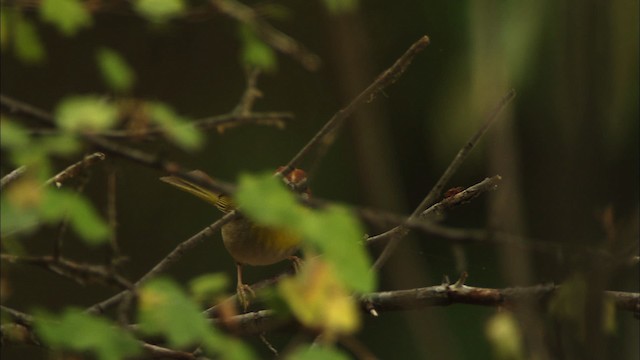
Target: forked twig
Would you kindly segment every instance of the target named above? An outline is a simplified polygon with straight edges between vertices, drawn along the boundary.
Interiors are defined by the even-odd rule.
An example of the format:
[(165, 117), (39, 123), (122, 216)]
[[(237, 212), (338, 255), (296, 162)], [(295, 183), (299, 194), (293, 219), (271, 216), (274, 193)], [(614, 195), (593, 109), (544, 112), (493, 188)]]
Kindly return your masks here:
[[(446, 185), (457, 170), (468, 156), (470, 152), (476, 145), (507, 104), (515, 97), (515, 90), (511, 89), (499, 102), (493, 110), (489, 114), (486, 121), (482, 125), (459, 151), (448, 167), (428, 194), (413, 212), (409, 219), (418, 217), (423, 212), (436, 202), (437, 198), (441, 195)], [(388, 238), (388, 243), (373, 265), (374, 269), (380, 269), (395, 250), (399, 242), (409, 231), (406, 226), (400, 225), (378, 236), (378, 242), (382, 238)]]

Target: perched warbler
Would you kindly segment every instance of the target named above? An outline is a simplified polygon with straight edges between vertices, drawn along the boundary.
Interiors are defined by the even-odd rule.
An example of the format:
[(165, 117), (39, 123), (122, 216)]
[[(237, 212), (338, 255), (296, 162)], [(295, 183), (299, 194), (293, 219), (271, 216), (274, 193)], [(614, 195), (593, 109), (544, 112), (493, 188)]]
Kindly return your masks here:
[[(237, 290), (240, 301), (246, 310), (248, 303), (246, 297), (245, 290), (252, 291), (242, 280), (242, 265), (246, 264), (254, 266), (268, 265), (276, 263), (288, 258), (297, 263), (298, 259), (292, 255), (297, 251), (301, 238), (287, 230), (258, 225), (241, 214), (221, 228), (223, 242), (226, 248), (236, 262), (237, 270)], [(198, 185), (175, 176), (160, 177), (160, 180), (198, 197), (214, 205), (223, 213), (227, 213), (235, 209), (232, 198), (225, 194), (217, 193)], [(303, 170), (295, 169), (282, 179), (291, 187), (307, 196), (311, 193), (306, 186), (307, 176)], [(201, 170), (195, 170), (189, 173), (204, 181), (212, 179)]]

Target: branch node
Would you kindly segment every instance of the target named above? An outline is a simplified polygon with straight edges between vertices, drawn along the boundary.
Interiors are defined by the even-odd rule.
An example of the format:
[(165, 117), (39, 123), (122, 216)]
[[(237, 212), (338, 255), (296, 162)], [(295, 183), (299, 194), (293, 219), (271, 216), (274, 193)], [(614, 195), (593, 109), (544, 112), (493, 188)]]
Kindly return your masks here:
[(456, 283), (451, 286), (455, 289), (458, 289), (463, 287), (468, 277), (468, 273), (465, 271), (463, 272), (462, 272), (459, 278), (456, 282)]

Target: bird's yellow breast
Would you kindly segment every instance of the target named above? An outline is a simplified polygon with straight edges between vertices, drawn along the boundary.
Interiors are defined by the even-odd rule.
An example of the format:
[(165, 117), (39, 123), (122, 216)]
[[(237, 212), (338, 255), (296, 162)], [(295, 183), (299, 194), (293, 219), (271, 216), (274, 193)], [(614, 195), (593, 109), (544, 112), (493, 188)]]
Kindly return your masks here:
[(283, 260), (294, 254), (300, 242), (300, 237), (290, 231), (257, 225), (243, 217), (232, 221), (222, 227), (222, 236), (225, 246), (235, 260), (239, 263), (253, 265), (269, 265)]

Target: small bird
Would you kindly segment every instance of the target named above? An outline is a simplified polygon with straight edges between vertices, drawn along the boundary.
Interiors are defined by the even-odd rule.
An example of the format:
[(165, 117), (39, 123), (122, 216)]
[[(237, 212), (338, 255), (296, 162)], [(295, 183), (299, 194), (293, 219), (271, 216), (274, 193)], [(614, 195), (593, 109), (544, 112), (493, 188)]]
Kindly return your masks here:
[[(235, 261), (237, 269), (237, 291), (240, 302), (246, 310), (248, 303), (246, 296), (246, 291), (253, 293), (250, 287), (244, 284), (242, 280), (242, 265), (246, 264), (254, 266), (270, 265), (290, 258), (296, 266), (300, 260), (293, 255), (298, 249), (301, 240), (299, 236), (289, 231), (282, 229), (258, 225), (240, 214), (239, 216), (224, 225), (221, 229), (223, 242), (226, 248)], [(228, 213), (236, 208), (231, 197), (225, 194), (216, 193), (203, 187), (175, 176), (160, 177), (160, 180), (198, 197), (214, 205), (224, 213)], [(282, 179), (291, 187), (309, 197), (310, 191), (306, 185), (307, 179), (306, 173), (300, 169), (295, 169)], [(204, 181), (212, 180), (209, 176), (200, 170), (195, 170), (188, 173)], [(283, 168), (278, 168), (278, 172)]]

